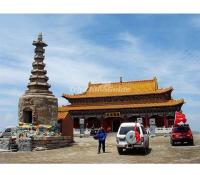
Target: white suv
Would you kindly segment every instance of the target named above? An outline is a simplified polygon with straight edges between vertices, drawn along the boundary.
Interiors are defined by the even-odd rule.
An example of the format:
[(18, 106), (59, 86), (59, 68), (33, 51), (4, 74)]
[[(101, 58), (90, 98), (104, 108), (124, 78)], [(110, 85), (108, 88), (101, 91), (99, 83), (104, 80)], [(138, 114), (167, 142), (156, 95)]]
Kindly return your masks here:
[(131, 122), (127, 123), (122, 123), (119, 128), (117, 133), (117, 137), (116, 137), (118, 153), (121, 154), (122, 154), (124, 150), (128, 149), (132, 149), (137, 148), (143, 149), (143, 150), (145, 154), (148, 152), (149, 146), (149, 137), (146, 130), (145, 129), (142, 124), (138, 123), (134, 123)]

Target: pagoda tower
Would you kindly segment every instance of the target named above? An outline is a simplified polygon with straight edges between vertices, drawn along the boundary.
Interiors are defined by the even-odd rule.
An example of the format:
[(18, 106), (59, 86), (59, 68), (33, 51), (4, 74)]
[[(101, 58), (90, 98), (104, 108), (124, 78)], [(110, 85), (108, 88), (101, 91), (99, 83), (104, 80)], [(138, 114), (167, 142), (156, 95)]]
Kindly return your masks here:
[(46, 76), (47, 72), (44, 68), (45, 68), (45, 64), (43, 61), (45, 57), (44, 55), (45, 51), (44, 47), (48, 45), (43, 41), (42, 37), (42, 33), (39, 33), (37, 40), (32, 43), (35, 47), (35, 53), (34, 60), (32, 64), (33, 70), (32, 68), (31, 74), (29, 79), (30, 81), (27, 86), (28, 89), (26, 90), (25, 94), (20, 97), (18, 106), (19, 112), (19, 122), (26, 123), (31, 123), (35, 125), (40, 124), (54, 125), (57, 121), (58, 101), (53, 94), (49, 89), (51, 87), (48, 83), (48, 77)]

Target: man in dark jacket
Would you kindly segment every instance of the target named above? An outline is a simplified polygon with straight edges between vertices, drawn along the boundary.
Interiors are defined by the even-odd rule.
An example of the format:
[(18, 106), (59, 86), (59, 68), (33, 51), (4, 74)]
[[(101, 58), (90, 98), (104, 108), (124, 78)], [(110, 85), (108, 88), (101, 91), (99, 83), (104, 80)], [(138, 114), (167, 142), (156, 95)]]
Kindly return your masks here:
[(103, 153), (105, 153), (105, 142), (107, 134), (104, 130), (102, 126), (97, 133), (97, 137), (99, 142), (98, 149), (98, 154), (100, 154), (101, 146), (102, 146)]

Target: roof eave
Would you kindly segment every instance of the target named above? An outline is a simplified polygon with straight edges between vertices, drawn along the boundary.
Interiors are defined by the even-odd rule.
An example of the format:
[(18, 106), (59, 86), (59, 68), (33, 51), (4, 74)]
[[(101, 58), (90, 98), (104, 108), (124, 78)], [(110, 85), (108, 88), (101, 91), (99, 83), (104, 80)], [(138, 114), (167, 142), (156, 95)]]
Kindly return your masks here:
[[(72, 111), (80, 111), (93, 110), (97, 110), (108, 109), (106, 108), (90, 108), (92, 109), (85, 108), (84, 110), (83, 106), (79, 109), (75, 108), (77, 109), (71, 109), (73, 108), (72, 105), (69, 105), (65, 106), (59, 107), (59, 110), (60, 112), (69, 111), (67, 112)], [(177, 100), (177, 103), (173, 104), (169, 104), (157, 106), (142, 106), (134, 107), (135, 108), (151, 108), (158, 107), (156, 108), (162, 107), (166, 107), (177, 106), (181, 105), (182, 108), (182, 106), (185, 102), (184, 103), (184, 99)], [(118, 108), (124, 109), (122, 108), (128, 109), (133, 107), (127, 107), (125, 106), (123, 107), (119, 107), (118, 105)], [(117, 105), (116, 108), (117, 110)], [(68, 108), (70, 109), (67, 109)]]
[[(77, 99), (92, 98), (97, 98), (110, 97), (125, 96), (136, 96), (140, 95), (138, 96), (144, 95), (159, 94), (163, 94), (168, 92), (172, 92), (173, 89), (174, 88), (171, 87), (167, 88), (163, 89), (163, 90), (163, 92), (154, 92), (140, 93), (130, 94), (132, 93), (128, 94), (116, 94), (101, 96), (94, 96), (96, 95), (92, 96), (90, 95), (91, 96), (87, 96), (83, 94), (78, 94), (74, 95), (68, 94), (63, 94), (62, 97), (68, 100), (73, 99)], [(158, 89), (158, 90), (162, 90), (162, 89)]]

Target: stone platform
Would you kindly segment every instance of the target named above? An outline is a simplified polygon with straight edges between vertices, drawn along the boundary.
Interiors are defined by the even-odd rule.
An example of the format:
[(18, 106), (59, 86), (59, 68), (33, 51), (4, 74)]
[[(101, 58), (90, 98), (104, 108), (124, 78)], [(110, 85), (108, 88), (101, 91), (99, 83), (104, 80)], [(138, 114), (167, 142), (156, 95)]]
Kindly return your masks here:
[[(15, 145), (17, 145), (17, 150), (14, 151), (32, 151), (37, 149), (38, 148), (42, 150), (47, 150), (60, 148), (65, 147), (72, 145), (73, 141), (73, 138), (69, 136), (58, 136), (44, 137), (40, 136), (42, 137), (28, 138), (21, 138), (17, 139)], [(0, 138), (0, 149), (3, 150), (12, 151), (12, 146), (11, 139), (7, 138)]]
[(55, 149), (64, 147), (69, 146), (72, 144), (72, 140), (73, 141), (71, 136), (54, 136), (50, 137), (37, 137), (32, 140), (32, 149), (39, 147), (42, 147), (46, 149)]
[(5, 150), (9, 150), (10, 140), (9, 138), (0, 138), (0, 149)]

